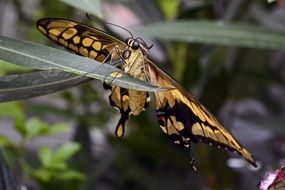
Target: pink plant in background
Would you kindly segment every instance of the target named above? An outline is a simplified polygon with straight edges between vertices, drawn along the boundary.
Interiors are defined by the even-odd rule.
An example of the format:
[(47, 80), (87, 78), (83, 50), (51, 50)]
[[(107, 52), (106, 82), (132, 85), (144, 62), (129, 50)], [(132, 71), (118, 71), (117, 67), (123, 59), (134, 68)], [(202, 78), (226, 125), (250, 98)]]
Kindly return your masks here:
[(259, 190), (281, 190), (285, 189), (285, 166), (284, 166), (278, 170), (276, 170), (272, 172), (266, 173), (265, 177), (261, 180), (258, 186)]

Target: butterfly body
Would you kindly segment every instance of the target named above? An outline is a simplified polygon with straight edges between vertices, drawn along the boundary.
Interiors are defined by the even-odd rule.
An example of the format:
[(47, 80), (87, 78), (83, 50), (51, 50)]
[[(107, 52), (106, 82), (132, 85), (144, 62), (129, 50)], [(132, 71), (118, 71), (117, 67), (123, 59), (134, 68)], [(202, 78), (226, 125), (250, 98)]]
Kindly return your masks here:
[[(72, 51), (81, 55), (95, 59), (104, 63), (107, 61), (121, 61), (122, 63), (119, 67), (123, 72), (127, 73), (136, 78), (149, 82), (153, 85), (168, 88), (173, 90), (159, 92), (155, 92), (155, 97), (157, 118), (163, 132), (169, 136), (171, 141), (184, 147), (189, 148), (192, 142), (203, 142), (226, 150), (235, 151), (243, 157), (250, 163), (255, 166), (257, 165), (248, 150), (238, 143), (238, 141), (227, 131), (211, 113), (188, 92), (178, 83), (149, 60), (148, 56), (150, 47), (149, 48), (141, 38), (128, 38), (125, 43), (100, 30), (72, 21), (61, 19), (47, 19), (40, 20), (37, 24), (40, 31), (49, 38), (54, 41)], [(121, 116), (116, 128), (116, 136), (123, 137), (125, 130), (125, 124), (130, 115), (138, 115), (148, 106), (149, 100), (149, 96), (147, 92), (135, 91), (113, 86), (111, 94), (109, 98), (111, 105), (120, 111)]]
[[(119, 137), (123, 137), (125, 130), (125, 124), (128, 118), (132, 115), (137, 116), (148, 107), (150, 99), (148, 92), (143, 91), (139, 91), (127, 89), (123, 89), (119, 87), (114, 87), (109, 98), (111, 104), (116, 108), (118, 108), (121, 114), (121, 117), (117, 125), (115, 134)], [(137, 49), (133, 49), (130, 47), (126, 47), (128, 48), (121, 52), (123, 62), (121, 68), (124, 72), (138, 79), (145, 80), (145, 76), (143, 71), (145, 66), (142, 58), (142, 52)]]

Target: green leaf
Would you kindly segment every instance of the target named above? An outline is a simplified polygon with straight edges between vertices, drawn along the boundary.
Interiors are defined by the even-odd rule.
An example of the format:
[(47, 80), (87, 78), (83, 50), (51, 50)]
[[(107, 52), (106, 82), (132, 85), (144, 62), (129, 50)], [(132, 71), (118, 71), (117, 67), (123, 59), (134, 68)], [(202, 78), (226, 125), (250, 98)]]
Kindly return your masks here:
[(44, 167), (49, 167), (52, 163), (52, 153), (50, 149), (48, 147), (44, 146), (42, 147), (40, 147), (38, 155), (39, 159)]
[(50, 135), (59, 133), (64, 132), (68, 130), (69, 126), (67, 123), (58, 123), (56, 124), (55, 124), (49, 127), (49, 128), (47, 132), (49, 135), (50, 133)]
[(10, 117), (14, 118), (20, 122), (24, 122), (25, 120), (25, 114), (21, 108), (21, 105), (17, 102), (12, 102), (8, 103), (4, 103), (0, 104), (0, 116), (3, 117)]
[(72, 87), (83, 83), (92, 80), (92, 78), (79, 76), (71, 73), (55, 70), (48, 71), (40, 71), (29, 73), (16, 74), (10, 75), (0, 78), (0, 102), (11, 101), (34, 97), (48, 94), (52, 93)]
[(81, 1), (75, 0), (59, 0), (65, 3), (78, 9), (80, 9), (84, 11), (85, 12), (90, 13), (100, 18), (102, 18), (103, 15), (101, 9), (101, 5), (100, 0), (79, 0)]
[(157, 1), (160, 6), (159, 6), (167, 19), (172, 19), (176, 17), (178, 12), (180, 3), (181, 3), (180, 0), (159, 0)]
[[(59, 50), (45, 46), (40, 45), (22, 41), (2, 36), (0, 36), (0, 59), (19, 65), (28, 67), (33, 68), (47, 70), (55, 69), (70, 72), (81, 75), (87, 76), (92, 78), (99, 79), (107, 83), (112, 83), (112, 85), (135, 90), (146, 91), (164, 91), (169, 89), (162, 88), (156, 87), (150, 84), (140, 80), (132, 77), (127, 74), (122, 72), (118, 69), (112, 66), (107, 64), (103, 64), (97, 61), (84, 57), (69, 53), (65, 51)], [(121, 72), (121, 77), (114, 78), (111, 74), (115, 72)]]
[(60, 175), (58, 175), (59, 178), (65, 181), (68, 180), (81, 180), (81, 181), (86, 179), (85, 175), (80, 172), (73, 170), (66, 170), (62, 172), (61, 171)]
[(44, 122), (37, 118), (32, 118), (25, 122), (26, 136), (24, 136), (28, 139), (30, 139), (37, 136), (41, 135), (46, 134), (49, 128), (49, 125), (45, 122)]
[(11, 146), (13, 146), (13, 142), (11, 141), (6, 137), (2, 135), (0, 135), (0, 147)]
[(1, 103), (0, 106), (0, 118), (3, 117), (10, 117), (14, 119), (15, 119), (15, 123), (16, 129), (21, 135), (24, 135), (25, 133), (24, 122), (25, 124), (25, 114), (19, 102), (10, 102), (8, 103)]
[(285, 48), (285, 38), (283, 33), (279, 33), (275, 32), (256, 26), (234, 23), (227, 23), (220, 21), (216, 22), (210, 21), (179, 21), (175, 22), (166, 22), (156, 23), (135, 29), (140, 33), (152, 37), (165, 40), (176, 40), (208, 44), (220, 45), (237, 46), (243, 47), (262, 48), (275, 49), (281, 48)]
[(46, 182), (50, 181), (51, 177), (52, 177), (52, 173), (48, 170), (44, 168), (41, 168), (39, 169), (34, 172), (33, 172), (32, 176), (33, 175), (41, 181)]
[(66, 161), (68, 159), (77, 152), (79, 151), (80, 147), (81, 146), (77, 143), (74, 143), (71, 142), (67, 143), (58, 148), (57, 150), (54, 154), (53, 157), (53, 161), (56, 162)]

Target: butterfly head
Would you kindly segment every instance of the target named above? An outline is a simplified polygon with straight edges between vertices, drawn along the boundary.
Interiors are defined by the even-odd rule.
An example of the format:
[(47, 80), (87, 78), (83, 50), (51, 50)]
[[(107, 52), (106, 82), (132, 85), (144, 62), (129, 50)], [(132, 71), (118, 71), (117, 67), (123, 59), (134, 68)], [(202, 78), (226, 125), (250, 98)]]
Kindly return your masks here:
[(129, 47), (133, 50), (136, 50), (140, 49), (141, 50), (143, 54), (147, 56), (149, 53), (149, 49), (151, 49), (153, 45), (149, 46), (148, 47), (144, 40), (138, 37), (139, 38), (133, 38), (131, 37), (126, 39), (126, 43), (128, 46)]

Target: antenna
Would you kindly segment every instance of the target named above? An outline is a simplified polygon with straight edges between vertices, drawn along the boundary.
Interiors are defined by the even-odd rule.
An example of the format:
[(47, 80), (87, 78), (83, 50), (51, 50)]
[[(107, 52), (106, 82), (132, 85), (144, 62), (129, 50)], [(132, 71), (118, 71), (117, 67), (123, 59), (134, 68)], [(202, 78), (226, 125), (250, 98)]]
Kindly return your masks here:
[[(97, 21), (96, 20), (102, 23), (115, 26), (124, 30), (129, 33), (132, 39), (134, 38), (131, 32), (125, 28), (116, 24), (111, 23), (103, 21), (95, 17), (91, 17), (87, 12), (86, 15), (89, 20), (95, 21), (93, 20)], [(95, 18), (97, 19), (94, 19)]]

